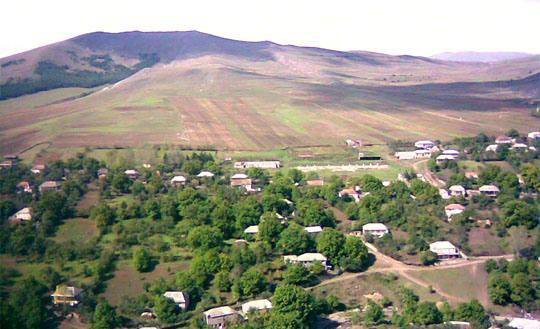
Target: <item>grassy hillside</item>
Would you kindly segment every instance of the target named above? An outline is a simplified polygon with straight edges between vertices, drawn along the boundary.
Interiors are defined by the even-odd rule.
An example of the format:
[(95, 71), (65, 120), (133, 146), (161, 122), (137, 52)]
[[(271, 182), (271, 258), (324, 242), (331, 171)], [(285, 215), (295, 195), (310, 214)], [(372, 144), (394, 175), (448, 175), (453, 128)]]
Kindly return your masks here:
[[(53, 55), (62, 62), (48, 67), (56, 76), (50, 83), (77, 81), (80, 72), (87, 72), (94, 80), (83, 74), (84, 86), (91, 86), (98, 82), (115, 81), (118, 74), (130, 76), (116, 83), (96, 88), (92, 94), (81, 94), (51, 102), (38, 99), (50, 99), (52, 91), (0, 102), (0, 152), (17, 152), (38, 143), (49, 142), (55, 147), (97, 147), (138, 146), (146, 144), (173, 144), (188, 147), (243, 151), (273, 150), (288, 147), (342, 144), (345, 138), (360, 138), (367, 142), (384, 143), (394, 139), (436, 138), (443, 139), (483, 132), (499, 134), (514, 126), (523, 130), (537, 129), (540, 119), (531, 117), (530, 110), (538, 95), (540, 61), (531, 58), (493, 64), (448, 62), (412, 56), (394, 56), (365, 52), (342, 52), (323, 49), (276, 45), (268, 42), (252, 43), (229, 40), (194, 32), (179, 33), (156, 33), (90, 34), (47, 47), (1, 60), (2, 64), (19, 60), (1, 69), (24, 77), (27, 68)], [(154, 51), (160, 62), (142, 70), (140, 54)], [(69, 47), (78, 48), (77, 57), (91, 60), (74, 62), (67, 52)]]

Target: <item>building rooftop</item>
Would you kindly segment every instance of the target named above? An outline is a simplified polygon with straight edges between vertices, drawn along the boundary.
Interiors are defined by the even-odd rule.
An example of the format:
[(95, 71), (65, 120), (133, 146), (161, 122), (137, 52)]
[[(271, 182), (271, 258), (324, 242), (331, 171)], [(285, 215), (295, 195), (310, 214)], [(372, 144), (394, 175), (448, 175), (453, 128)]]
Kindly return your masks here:
[(176, 304), (185, 303), (186, 303), (186, 296), (183, 292), (179, 291), (166, 291), (163, 296), (167, 298), (172, 299)]
[(247, 313), (251, 310), (259, 310), (270, 309), (273, 307), (271, 302), (267, 299), (261, 299), (259, 300), (255, 300), (247, 302), (243, 304), (242, 305), (242, 311), (243, 313)]
[(381, 231), (388, 230), (388, 228), (382, 223), (369, 223), (362, 226), (362, 229), (368, 231)]
[(249, 177), (245, 174), (240, 173), (236, 174), (235, 173), (232, 177), (231, 175), (231, 179), (246, 179)]
[(309, 233), (319, 233), (323, 230), (321, 226), (307, 226), (309, 227), (305, 227), (304, 230)]
[(226, 316), (230, 315), (238, 313), (237, 312), (229, 306), (220, 306), (222, 307), (213, 308), (208, 310), (204, 312), (204, 315), (208, 317), (219, 317)]
[(247, 227), (244, 231), (244, 233), (249, 234), (257, 234), (259, 232), (259, 228), (258, 225), (255, 225)]

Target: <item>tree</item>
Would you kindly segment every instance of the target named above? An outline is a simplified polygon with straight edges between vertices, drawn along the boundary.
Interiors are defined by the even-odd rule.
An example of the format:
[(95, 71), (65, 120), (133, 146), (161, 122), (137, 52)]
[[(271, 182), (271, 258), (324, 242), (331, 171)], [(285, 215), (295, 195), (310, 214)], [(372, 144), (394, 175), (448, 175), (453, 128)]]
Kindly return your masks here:
[(188, 245), (194, 250), (198, 250), (203, 251), (218, 247), (223, 244), (223, 233), (218, 229), (213, 227), (207, 226), (199, 226), (189, 231), (187, 238)]
[(312, 280), (312, 276), (309, 269), (304, 266), (300, 264), (292, 264), (288, 265), (283, 275), (284, 282), (287, 284), (298, 285), (302, 286), (308, 284)]
[[(286, 317), (288, 323), (292, 323), (291, 319), (295, 319), (302, 325), (300, 326), (285, 327), (279, 326), (276, 328), (303, 328), (313, 323), (316, 317), (316, 312), (313, 297), (301, 287), (292, 285), (281, 285), (276, 288), (272, 301), (273, 303), (273, 313), (276, 313), (279, 319), (284, 321), (283, 317)], [(275, 314), (272, 315), (274, 318)]]
[(382, 190), (384, 186), (383, 185), (381, 180), (371, 175), (368, 174), (363, 176), (360, 179), (360, 186), (362, 191), (369, 192), (374, 192)]
[(15, 322), (10, 324), (12, 328), (30, 329), (39, 328), (45, 328), (47, 321), (47, 311), (45, 303), (42, 297), (46, 290), (47, 289), (34, 278), (30, 277), (21, 281), (15, 285), (15, 289), (11, 294), (9, 300), (10, 309), (20, 315), (25, 315), (23, 316), (13, 316), (12, 319)]
[(143, 247), (134, 251), (133, 255), (133, 259), (134, 265), (137, 271), (142, 272), (146, 272), (150, 270), (152, 266), (152, 259), (150, 254), (147, 249)]
[(240, 280), (240, 284), (243, 296), (252, 296), (257, 294), (263, 291), (266, 287), (268, 283), (263, 273), (255, 268), (251, 268), (242, 274)]
[(102, 300), (97, 304), (93, 315), (92, 320), (91, 329), (109, 329), (116, 328), (120, 326), (120, 322), (115, 310), (106, 300)]
[(443, 319), (443, 316), (436, 306), (434, 302), (421, 302), (417, 304), (412, 321), (414, 324), (421, 325), (428, 325), (441, 323)]
[(217, 273), (214, 279), (214, 283), (217, 288), (218, 288), (220, 292), (226, 292), (230, 291), (231, 286), (231, 282), (229, 276), (229, 272), (225, 271), (219, 271), (221, 272)]
[(429, 250), (425, 250), (427, 251), (423, 251), (420, 255), (420, 259), (423, 265), (432, 265), (436, 263), (438, 259), (436, 254), (433, 252)]
[(356, 272), (361, 271), (366, 269), (369, 263), (369, 253), (367, 248), (363, 242), (359, 239), (355, 237), (349, 236), (346, 239), (344, 249), (344, 255), (342, 261), (342, 265), (345, 269), (349, 271)]
[(533, 287), (532, 283), (529, 277), (526, 273), (517, 273), (512, 277), (511, 282), (511, 298), (513, 302), (519, 305), (524, 306), (529, 303), (535, 300), (535, 291)]
[(304, 179), (304, 175), (303, 172), (297, 169), (293, 168), (294, 169), (290, 169), (287, 173), (287, 175), (293, 182), (294, 183), (299, 183)]
[(364, 321), (367, 326), (373, 326), (378, 324), (382, 322), (384, 318), (384, 315), (382, 307), (374, 302), (370, 300), (366, 308), (364, 317)]
[(295, 223), (291, 223), (286, 229), (281, 232), (280, 237), (278, 241), (278, 248), (284, 253), (289, 254), (293, 254), (297, 255), (306, 252), (310, 249), (312, 245), (312, 241), (307, 232), (299, 225)]
[(490, 274), (488, 282), (488, 293), (491, 301), (495, 304), (502, 305), (506, 305), (510, 301), (511, 287), (510, 283), (506, 277), (501, 273), (495, 272), (492, 274)]
[(113, 209), (109, 207), (106, 203), (100, 203), (92, 208), (90, 214), (91, 219), (95, 220), (97, 227), (103, 230), (107, 227), (113, 224), (115, 219), (115, 213)]
[(156, 298), (154, 309), (158, 318), (165, 323), (172, 323), (176, 322), (178, 313), (178, 308), (172, 299), (167, 298), (161, 295)]
[(524, 183), (525, 187), (529, 190), (534, 191), (540, 191), (540, 169), (539, 167), (532, 164), (526, 164), (521, 167), (521, 170), (522, 176)]
[(538, 219), (539, 211), (537, 206), (532, 205), (520, 200), (514, 200), (508, 202), (502, 207), (503, 217), (503, 222), (506, 227), (510, 227), (516, 225), (524, 225), (528, 227), (526, 228), (532, 229), (538, 225)]
[(275, 246), (279, 239), (281, 233), (283, 229), (283, 224), (281, 224), (277, 217), (270, 213), (266, 213), (268, 214), (263, 215), (263, 219), (259, 225), (259, 231), (258, 235), (259, 239), (270, 244), (271, 246)]
[(241, 201), (235, 205), (234, 210), (235, 215), (236, 213), (236, 226), (237, 230), (242, 231), (249, 226), (258, 224), (260, 218), (262, 214), (262, 207), (255, 197), (251, 196)]
[(317, 243), (317, 251), (321, 253), (334, 262), (338, 263), (344, 251), (345, 245), (346, 240), (343, 234), (335, 229), (329, 228), (325, 228), (318, 238)]
[(465, 321), (473, 323), (473, 327), (479, 326), (483, 327), (487, 325), (488, 317), (486, 314), (484, 307), (480, 304), (478, 300), (474, 299), (467, 303), (462, 303), (457, 306), (455, 310), (454, 315), (455, 319), (461, 321)]
[(298, 203), (297, 211), (297, 215), (301, 223), (305, 226), (309, 226), (318, 225), (326, 227), (335, 227), (335, 218), (333, 214), (330, 210), (326, 209), (322, 203), (311, 199), (308, 199)]

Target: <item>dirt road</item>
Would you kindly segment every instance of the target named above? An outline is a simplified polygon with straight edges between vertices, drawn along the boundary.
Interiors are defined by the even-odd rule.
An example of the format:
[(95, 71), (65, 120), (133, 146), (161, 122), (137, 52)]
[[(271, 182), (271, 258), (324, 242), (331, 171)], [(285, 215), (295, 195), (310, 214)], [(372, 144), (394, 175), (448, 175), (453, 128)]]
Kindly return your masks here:
[(427, 163), (430, 159), (425, 159), (414, 163), (413, 168), (416, 173), (418, 173), (422, 174), (425, 180), (432, 185), (437, 188), (443, 188), (446, 184), (447, 183), (440, 179), (427, 168)]

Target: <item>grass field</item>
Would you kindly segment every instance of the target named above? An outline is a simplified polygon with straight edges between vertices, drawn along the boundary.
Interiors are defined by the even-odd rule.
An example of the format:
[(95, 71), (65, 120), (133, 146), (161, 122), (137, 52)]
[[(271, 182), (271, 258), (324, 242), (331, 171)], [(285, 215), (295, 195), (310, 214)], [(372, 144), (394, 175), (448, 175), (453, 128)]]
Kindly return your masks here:
[(103, 295), (112, 305), (117, 305), (126, 297), (134, 297), (143, 293), (144, 293), (144, 283), (150, 283), (159, 278), (166, 278), (170, 277), (179, 271), (187, 269), (189, 263), (185, 261), (169, 263), (159, 263), (152, 272), (146, 273), (139, 273), (134, 267), (131, 261), (127, 260), (118, 262), (113, 278), (107, 282), (107, 288)]
[(98, 231), (94, 221), (90, 219), (86, 218), (74, 218), (65, 220), (63, 224), (59, 226), (58, 230), (55, 235), (53, 239), (57, 242), (64, 242), (71, 241), (84, 243), (89, 241), (98, 234)]

